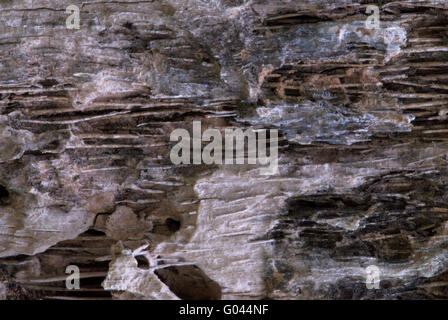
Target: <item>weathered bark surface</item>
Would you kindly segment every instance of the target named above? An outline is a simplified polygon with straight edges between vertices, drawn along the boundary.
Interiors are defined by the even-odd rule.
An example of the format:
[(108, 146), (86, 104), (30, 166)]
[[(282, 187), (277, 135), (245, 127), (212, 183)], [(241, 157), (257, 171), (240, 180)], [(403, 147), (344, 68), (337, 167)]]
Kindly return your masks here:
[[(448, 298), (448, 158), (448, 4), (444, 1), (327, 1), (235, 0), (85, 1), (18, 0), (0, 2), (0, 277), (0, 297), (164, 299), (188, 298), (289, 299)], [(273, 128), (280, 130), (279, 174), (263, 177), (254, 165), (173, 165), (170, 160), (170, 134), (176, 127), (191, 130), (193, 120), (201, 120), (203, 128)], [(77, 265), (81, 270), (81, 290), (70, 291), (65, 288), (66, 265)], [(379, 30), (365, 28), (366, 6), (378, 3), (382, 22)], [(73, 4), (81, 9), (81, 29), (67, 30), (65, 8)], [(377, 265), (381, 271), (380, 289), (366, 288), (366, 266)]]

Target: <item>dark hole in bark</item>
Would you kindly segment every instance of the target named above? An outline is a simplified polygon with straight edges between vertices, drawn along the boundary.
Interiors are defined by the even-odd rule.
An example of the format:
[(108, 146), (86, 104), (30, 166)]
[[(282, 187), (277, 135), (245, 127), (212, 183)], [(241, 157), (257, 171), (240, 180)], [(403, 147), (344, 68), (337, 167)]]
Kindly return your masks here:
[(127, 22), (123, 24), (123, 28), (124, 27), (131, 30), (132, 28), (133, 30), (133, 23), (129, 22)]
[(194, 265), (186, 265), (184, 266), (172, 266), (158, 269), (154, 272), (159, 278), (163, 282), (169, 287), (171, 291), (181, 299), (186, 300), (217, 300), (221, 299), (222, 294), (220, 285), (211, 279), (198, 267)]
[(9, 197), (9, 193), (8, 191), (4, 186), (0, 185), (0, 205), (5, 203), (6, 201), (6, 199), (7, 201)]
[(179, 230), (181, 225), (180, 221), (171, 218), (167, 218), (165, 222), (166, 225), (169, 231), (173, 233), (178, 231)]
[(42, 86), (47, 88), (50, 87), (54, 86), (58, 84), (58, 81), (54, 79), (42, 79), (44, 80), (40, 80), (39, 82)]
[(135, 257), (138, 263), (138, 268), (147, 270), (148, 268), (149, 270), (149, 263), (146, 257), (142, 255), (139, 255)]
[(95, 229), (90, 229), (81, 234), (81, 236), (100, 237), (102, 237), (107, 235), (103, 232)]

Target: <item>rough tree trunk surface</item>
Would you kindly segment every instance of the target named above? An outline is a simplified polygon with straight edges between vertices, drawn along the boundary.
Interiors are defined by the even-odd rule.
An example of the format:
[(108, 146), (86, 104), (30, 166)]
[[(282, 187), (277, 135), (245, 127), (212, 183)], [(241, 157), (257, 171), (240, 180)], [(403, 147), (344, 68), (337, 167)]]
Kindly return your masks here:
[[(0, 298), (92, 299), (261, 299), (349, 299), (448, 298), (448, 124), (448, 5), (447, 1), (288, 0), (170, 0), (148, 1), (3, 0), (0, 9)], [(279, 129), (279, 173), (264, 177), (254, 165), (172, 165), (170, 134), (176, 127), (191, 130), (194, 119), (202, 122), (202, 128)], [(81, 290), (68, 290), (65, 285), (67, 265), (77, 265), (81, 272)], [(366, 29), (366, 8), (370, 3), (380, 6), (380, 29)], [(381, 270), (379, 290), (366, 288), (366, 266), (375, 265)], [(67, 7), (76, 4), (80, 9), (80, 30), (66, 29)]]

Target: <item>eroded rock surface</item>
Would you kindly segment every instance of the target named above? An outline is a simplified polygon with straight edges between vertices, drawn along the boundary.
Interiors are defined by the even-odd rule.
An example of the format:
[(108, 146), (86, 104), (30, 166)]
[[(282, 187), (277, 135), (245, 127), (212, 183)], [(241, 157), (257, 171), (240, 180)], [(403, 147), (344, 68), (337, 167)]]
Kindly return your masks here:
[[(448, 6), (446, 1), (376, 1), (196, 0), (120, 1), (22, 0), (0, 2), (0, 298), (93, 299), (262, 299), (383, 299), (448, 298), (448, 184), (447, 177), (448, 127)], [(191, 130), (193, 121), (201, 121), (203, 128), (279, 129), (279, 169), (276, 175), (262, 176), (257, 165), (173, 165), (168, 154), (174, 144), (168, 137), (175, 128)], [(67, 265), (78, 265), (81, 272), (81, 289), (72, 291), (65, 287)], [(380, 29), (366, 29), (366, 8), (370, 3), (380, 6)], [(80, 30), (66, 29), (67, 6), (76, 4), (80, 9)], [(372, 264), (380, 269), (380, 289), (366, 287), (366, 268)]]

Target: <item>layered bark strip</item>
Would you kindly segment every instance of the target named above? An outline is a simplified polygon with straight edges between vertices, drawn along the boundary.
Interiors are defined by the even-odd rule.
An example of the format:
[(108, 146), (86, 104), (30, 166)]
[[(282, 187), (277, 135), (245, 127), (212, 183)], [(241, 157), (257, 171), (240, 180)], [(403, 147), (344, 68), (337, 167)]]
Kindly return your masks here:
[[(0, 7), (0, 299), (448, 299), (448, 5), (447, 1), (290, 0), (103, 0), (1, 0)], [(278, 137), (265, 135), (263, 143), (278, 143), (278, 172), (263, 176), (257, 163), (173, 163), (169, 155), (176, 142), (169, 139), (175, 129), (185, 129), (192, 138), (194, 121), (200, 122), (202, 131), (214, 129), (224, 137), (226, 129), (278, 132)]]

